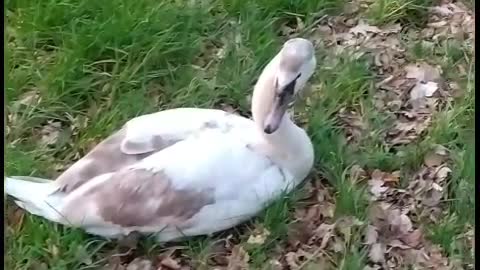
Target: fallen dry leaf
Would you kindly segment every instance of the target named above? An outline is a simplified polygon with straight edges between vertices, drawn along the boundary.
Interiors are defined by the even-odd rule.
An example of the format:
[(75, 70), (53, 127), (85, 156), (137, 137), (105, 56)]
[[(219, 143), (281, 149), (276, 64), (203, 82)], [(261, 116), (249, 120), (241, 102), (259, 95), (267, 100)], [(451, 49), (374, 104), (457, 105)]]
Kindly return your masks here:
[(406, 65), (404, 69), (405, 69), (406, 73), (405, 77), (411, 79), (415, 79), (422, 82), (436, 81), (436, 80), (440, 79), (441, 71), (441, 70), (426, 63), (415, 63), (417, 64), (412, 64)]
[(286, 261), (288, 266), (292, 269), (298, 269), (300, 265), (300, 263), (298, 261), (298, 257), (296, 253), (294, 252), (289, 252), (285, 255), (285, 259)]
[(435, 167), (439, 166), (447, 159), (448, 153), (447, 149), (445, 147), (441, 146), (437, 146), (433, 151), (431, 151), (425, 155), (424, 162), (426, 166), (431, 167)]
[(385, 182), (381, 180), (376, 179), (372, 179), (368, 181), (369, 189), (370, 192), (373, 196), (376, 199), (380, 198), (384, 192), (388, 191), (388, 187), (384, 186), (385, 184)]
[(271, 266), (270, 270), (283, 270), (283, 266), (281, 262), (279, 260), (275, 259), (271, 259), (270, 261), (269, 259), (269, 265)]
[(418, 112), (402, 112), (405, 117), (399, 116), (393, 127), (388, 131), (386, 141), (392, 145), (396, 145), (407, 144), (415, 140), (424, 133), (430, 124), (432, 119), (430, 111), (420, 111)]
[(244, 270), (249, 269), (249, 265), (248, 260), (249, 262), (249, 256), (247, 252), (245, 251), (241, 245), (238, 245), (233, 247), (231, 255), (228, 258), (229, 262), (228, 263), (227, 269), (230, 270)]
[(367, 33), (378, 33), (382, 31), (378, 28), (379, 27), (369, 25), (369, 24), (364, 21), (360, 20), (358, 24), (354, 27), (350, 29), (350, 33), (352, 33), (356, 35), (367, 35)]
[(16, 232), (20, 230), (23, 224), (24, 219), (25, 215), (25, 211), (20, 208), (16, 206), (9, 206), (8, 208), (7, 206), (6, 217), (6, 223), (8, 227), (10, 227)]
[(312, 226), (313, 227), (314, 226), (311, 222), (305, 221), (297, 221), (288, 226), (288, 231), (287, 233), (288, 237), (288, 241), (291, 246), (296, 248), (297, 247), (302, 244), (307, 244), (310, 239), (313, 235), (314, 234)]
[(440, 5), (442, 6), (438, 6), (430, 7), (429, 9), (432, 13), (433, 14), (437, 14), (442, 16), (446, 16), (453, 15), (455, 12), (452, 7), (453, 6), (447, 5)]
[(91, 266), (94, 262), (93, 258), (93, 254), (88, 251), (87, 250), (84, 246), (77, 246), (76, 250), (75, 251), (75, 255), (74, 255), (77, 261), (87, 266)]
[(400, 171), (395, 171), (391, 173), (384, 172), (380, 170), (376, 169), (372, 172), (371, 177), (371, 179), (374, 180), (379, 180), (383, 182), (391, 182), (395, 183), (399, 181), (400, 175)]
[(410, 100), (412, 101), (423, 98), (428, 97), (432, 97), (434, 93), (438, 90), (438, 84), (435, 82), (430, 81), (426, 82), (418, 82), (412, 90), (411, 89), (410, 96)]
[(359, 11), (360, 7), (360, 3), (356, 1), (351, 1), (353, 2), (348, 2), (344, 4), (343, 10), (344, 14), (349, 15), (351, 15)]
[(445, 166), (441, 166), (443, 167), (439, 167), (437, 171), (435, 173), (436, 180), (440, 182), (443, 182), (448, 176), (452, 171), (449, 167)]
[(394, 24), (388, 25), (383, 27), (382, 29), (382, 33), (387, 34), (394, 34), (399, 33), (402, 29), (402, 27), (400, 23), (396, 23)]
[(350, 168), (350, 178), (353, 184), (354, 183), (364, 180), (367, 176), (367, 174), (364, 169), (360, 166), (356, 164)]
[(353, 235), (352, 230), (355, 228), (363, 225), (363, 222), (358, 219), (358, 218), (351, 216), (346, 216), (339, 218), (335, 223), (335, 228), (337, 233), (335, 235), (337, 239), (339, 235), (340, 236), (346, 241), (344, 242), (350, 242), (352, 235)]
[[(440, 80), (441, 70), (426, 63), (418, 63), (416, 64), (410, 64), (405, 66), (406, 78), (416, 80), (415, 86), (411, 89), (410, 94), (410, 101), (414, 108), (415, 109), (424, 107), (430, 101), (427, 101), (423, 98), (428, 98), (433, 97), (434, 93), (439, 89), (439, 84), (436, 82)], [(435, 102), (433, 100), (433, 105)]]
[(295, 212), (295, 216), (300, 220), (317, 220), (321, 219), (320, 207), (316, 205), (313, 205), (313, 206), (306, 208), (297, 209)]
[(347, 140), (349, 141), (356, 140), (360, 139), (362, 134), (367, 128), (367, 124), (364, 120), (362, 116), (358, 113), (354, 111), (349, 111), (344, 108), (342, 108), (338, 113), (339, 118), (342, 123), (342, 125), (346, 131), (347, 135)]
[(333, 235), (333, 231), (335, 227), (335, 224), (329, 224), (323, 223), (315, 230), (315, 234), (318, 238), (322, 239), (321, 241), (320, 248), (323, 249), (326, 247), (330, 239)]
[(59, 253), (59, 249), (57, 245), (52, 245), (49, 247), (50, 255), (55, 258), (58, 257)]
[(13, 104), (13, 106), (17, 107), (21, 105), (28, 106), (33, 106), (39, 103), (40, 101), (40, 96), (38, 90), (31, 90), (27, 92), (26, 92), (19, 97), (19, 100), (15, 101)]
[(225, 57), (225, 44), (219, 44), (209, 41), (211, 42), (206, 42), (202, 43), (201, 53), (194, 59), (192, 67), (193, 67), (199, 70), (204, 71), (211, 69), (214, 64)]
[(404, 234), (410, 232), (412, 229), (413, 225), (410, 219), (406, 214), (402, 213), (401, 213), (399, 209), (392, 209), (389, 213), (389, 217), (388, 217), (390, 225), (392, 229), (397, 230), (400, 234)]
[(102, 270), (126, 270), (126, 266), (120, 264), (112, 263), (108, 263), (102, 267)]
[(420, 229), (413, 230), (413, 224), (407, 214), (401, 211), (394, 205), (383, 202), (379, 202), (374, 204), (369, 215), (369, 218), (373, 224), (367, 227), (366, 236), (366, 243), (369, 247), (369, 260), (374, 263), (378, 263), (385, 267), (392, 269), (397, 269), (399, 265), (404, 265), (402, 252), (411, 249), (420, 247), (424, 240)]
[(370, 260), (375, 263), (379, 263), (384, 261), (384, 255), (386, 251), (384, 245), (380, 243), (374, 243), (370, 248), (368, 255)]
[(166, 267), (171, 270), (178, 270), (182, 268), (182, 266), (174, 259), (170, 257), (165, 257), (167, 258), (162, 259), (160, 263), (162, 266)]
[(381, 268), (381, 267), (377, 265), (369, 266), (371, 265), (367, 265), (362, 269), (365, 270), (380, 270)]
[(435, 153), (431, 154), (431, 153), (425, 156), (424, 162), (426, 166), (431, 167), (435, 167), (441, 165), (445, 159), (445, 157), (440, 155), (434, 154)]
[(118, 246), (127, 248), (134, 249), (137, 247), (140, 237), (141, 239), (141, 234), (137, 232), (132, 232), (125, 236), (123, 237), (118, 240)]
[(258, 225), (253, 232), (249, 237), (246, 243), (258, 245), (264, 244), (266, 239), (267, 239), (270, 234), (270, 233), (267, 229), (262, 226)]
[(132, 262), (130, 262), (126, 268), (126, 270), (154, 270), (154, 268), (152, 263), (150, 260), (146, 259), (139, 258), (135, 258)]
[(389, 190), (389, 185), (394, 185), (398, 183), (400, 178), (400, 171), (395, 171), (391, 173), (381, 171), (377, 169), (372, 172), (371, 177), (372, 178), (368, 181), (369, 189), (370, 193), (372, 194), (374, 199), (378, 199), (381, 198), (386, 191)]
[(388, 241), (388, 246), (392, 248), (398, 248), (404, 250), (411, 249), (412, 247), (408, 245), (404, 244), (405, 243), (398, 239), (394, 239), (389, 242)]
[[(313, 254), (301, 249), (300, 249), (295, 252), (288, 252), (285, 256), (285, 260), (287, 264), (287, 265), (291, 270), (310, 269), (306, 266), (308, 266), (307, 262), (309, 262), (316, 263), (312, 261), (315, 260), (316, 262), (315, 254)], [(318, 249), (318, 246), (314, 248)]]
[(415, 248), (419, 246), (422, 240), (423, 235), (420, 229), (417, 229), (409, 233), (407, 233), (400, 237), (400, 238), (402, 241), (403, 242), (410, 247)]
[(367, 245), (371, 245), (377, 242), (378, 240), (378, 228), (374, 227), (376, 226), (368, 225), (366, 229), (365, 240), (365, 244)]
[(41, 136), (40, 143), (43, 145), (47, 146), (56, 144), (59, 140), (61, 133), (62, 129), (62, 125), (61, 122), (57, 121), (48, 121), (47, 124), (42, 127), (41, 132), (40, 130)]
[(475, 243), (475, 232), (473, 227), (472, 229), (470, 225), (469, 227), (470, 227), (464, 234), (464, 236), (468, 242), (470, 248), (472, 253), (474, 253)]
[(294, 24), (292, 21), (288, 21), (281, 25), (280, 27), (280, 31), (283, 36), (288, 37), (292, 37), (299, 33), (303, 30), (305, 29), (305, 25), (301, 18), (299, 17), (295, 17), (296, 20)]
[(444, 187), (446, 184), (446, 179), (451, 172), (451, 169), (444, 165), (436, 167), (424, 167), (416, 174), (415, 179), (411, 181), (407, 189), (421, 204), (416, 206), (424, 210), (422, 214), (435, 221), (437, 216), (442, 213), (438, 205), (444, 197)]
[(398, 183), (400, 178), (400, 171), (395, 171), (391, 173), (384, 173), (383, 180), (386, 183)]

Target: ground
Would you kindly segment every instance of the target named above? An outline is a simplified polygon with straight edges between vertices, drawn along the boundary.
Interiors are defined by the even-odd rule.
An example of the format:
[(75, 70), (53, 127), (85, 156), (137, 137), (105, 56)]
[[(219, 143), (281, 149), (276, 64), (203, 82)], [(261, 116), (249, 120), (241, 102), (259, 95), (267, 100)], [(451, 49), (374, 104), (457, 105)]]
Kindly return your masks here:
[(86, 235), (82, 231), (58, 226), (26, 214), (7, 203), (6, 269), (373, 269), (473, 269), (474, 181), (474, 2), (422, 0), (317, 0), (282, 1), (278, 0), (130, 1), (17, 0), (6, 2), (6, 171), (6, 175), (32, 175), (52, 179), (128, 119), (141, 114), (183, 106), (214, 107), (249, 115), (249, 96), (259, 72), (287, 38), (299, 36), (312, 40), (316, 46), (318, 65), (316, 73), (309, 86), (310, 92), (295, 109), (297, 123), (306, 129), (314, 144), (316, 157), (315, 168), (302, 186), (292, 194), (286, 194), (251, 222), (211, 237), (199, 237), (180, 243), (159, 246), (150, 239), (133, 242), (117, 243)]

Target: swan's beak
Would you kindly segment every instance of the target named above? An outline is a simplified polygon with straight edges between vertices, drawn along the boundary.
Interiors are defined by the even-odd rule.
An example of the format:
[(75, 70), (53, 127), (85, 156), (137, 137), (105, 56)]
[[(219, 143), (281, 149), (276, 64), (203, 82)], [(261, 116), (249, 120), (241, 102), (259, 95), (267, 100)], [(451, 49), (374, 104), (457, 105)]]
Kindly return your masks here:
[(274, 98), (270, 111), (265, 120), (264, 125), (264, 132), (267, 134), (271, 134), (276, 131), (279, 127), (286, 112), (290, 105), (294, 100), (294, 94), (295, 84), (298, 77), (297, 77), (282, 89), (278, 91)]

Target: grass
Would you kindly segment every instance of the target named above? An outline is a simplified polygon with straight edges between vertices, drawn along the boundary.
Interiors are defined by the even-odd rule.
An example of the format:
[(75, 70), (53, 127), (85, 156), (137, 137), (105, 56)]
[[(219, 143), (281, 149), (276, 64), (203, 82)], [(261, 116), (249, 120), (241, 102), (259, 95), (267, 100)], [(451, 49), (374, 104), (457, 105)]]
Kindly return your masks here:
[[(228, 103), (246, 113), (249, 109), (248, 96), (260, 71), (286, 38), (279, 36), (280, 24), (300, 18), (308, 25), (325, 14), (337, 14), (344, 2), (335, 0), (303, 1), (245, 1), (209, 0), (200, 2), (139, 0), (135, 1), (52, 0), (38, 1), (6, 1), (6, 29), (5, 50), (7, 121), (5, 170), (7, 175), (32, 175), (54, 179), (61, 167), (67, 165), (134, 116), (165, 109), (188, 106), (208, 108)], [(393, 149), (385, 146), (383, 134), (390, 123), (389, 117), (376, 110), (373, 103), (375, 75), (367, 59), (355, 57), (347, 53), (333, 57), (326, 48), (318, 48), (319, 67), (312, 84), (321, 90), (314, 93), (306, 112), (308, 122), (306, 128), (313, 142), (316, 155), (315, 167), (333, 188), (336, 207), (335, 220), (352, 215), (365, 222), (369, 203), (364, 184), (353, 182), (348, 172), (352, 165), (357, 164), (369, 171), (376, 169), (387, 171), (400, 170), (405, 181), (421, 165), (424, 153), (433, 145), (442, 144), (450, 150), (453, 173), (449, 181), (449, 201), (445, 217), (440, 223), (428, 225), (429, 239), (442, 247), (448, 256), (472, 260), (467, 247), (458, 238), (467, 226), (475, 224), (473, 210), (475, 205), (474, 190), (475, 163), (474, 146), (474, 67), (472, 49), (460, 41), (453, 40), (437, 44), (429, 44), (416, 40), (407, 40), (409, 61), (429, 60), (445, 68), (445, 78), (459, 84), (464, 94), (435, 116), (432, 125), (420, 141)], [(111, 243), (87, 235), (80, 231), (55, 225), (27, 215), (21, 223), (16, 219), (7, 231), (6, 269), (98, 269), (103, 262), (100, 255)], [(285, 241), (300, 190), (277, 201), (257, 218), (250, 227), (262, 226), (271, 232), (265, 245), (252, 247), (245, 243), (248, 237), (239, 237), (250, 255), (250, 262), (254, 269), (263, 269), (275, 248)], [(430, 1), (378, 0), (363, 15), (377, 25), (399, 22), (421, 28)], [(341, 107), (362, 113), (369, 129), (358, 142), (349, 144), (335, 116)], [(345, 252), (333, 259), (337, 269), (357, 269), (366, 263), (366, 251), (362, 245), (360, 230), (353, 230)], [(216, 238), (200, 237), (182, 243), (193, 261), (205, 269), (209, 250)], [(49, 121), (59, 121), (67, 132), (64, 141), (51, 147), (38, 146), (41, 129)], [(147, 241), (143, 249), (146, 256), (154, 256), (161, 247)], [(32, 93), (39, 93), (38, 103), (23, 105), (17, 102)], [(449, 67), (465, 65), (467, 72), (461, 76)], [(310, 264), (314, 270), (316, 261)]]
[(405, 24), (420, 25), (424, 24), (428, 18), (427, 13), (427, 7), (431, 6), (433, 2), (432, 0), (379, 0), (369, 7), (367, 11), (367, 16), (372, 22), (376, 24), (380, 24), (396, 22), (400, 22)]

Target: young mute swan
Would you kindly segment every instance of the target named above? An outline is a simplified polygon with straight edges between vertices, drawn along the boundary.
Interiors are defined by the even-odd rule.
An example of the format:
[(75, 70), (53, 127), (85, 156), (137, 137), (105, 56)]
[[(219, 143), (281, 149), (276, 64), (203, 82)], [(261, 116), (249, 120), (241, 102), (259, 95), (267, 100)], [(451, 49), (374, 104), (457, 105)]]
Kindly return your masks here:
[(312, 168), (314, 156), (312, 144), (305, 131), (294, 124), (287, 113), (287, 109), (312, 75), (316, 65), (313, 46), (308, 40), (296, 38), (287, 41), (280, 51), (264, 69), (255, 86), (252, 101), (253, 120), (219, 110), (184, 108), (169, 110), (138, 117), (127, 122), (123, 128), (109, 137), (52, 182), (30, 177), (6, 177), (6, 193), (14, 198), (17, 204), (31, 213), (68, 226), (81, 227), (90, 233), (110, 238), (117, 238), (133, 232), (144, 234), (154, 234), (161, 243), (189, 236), (209, 234), (232, 227), (252, 217), (284, 192), (290, 191), (304, 179)]

